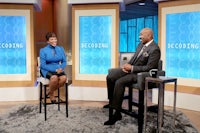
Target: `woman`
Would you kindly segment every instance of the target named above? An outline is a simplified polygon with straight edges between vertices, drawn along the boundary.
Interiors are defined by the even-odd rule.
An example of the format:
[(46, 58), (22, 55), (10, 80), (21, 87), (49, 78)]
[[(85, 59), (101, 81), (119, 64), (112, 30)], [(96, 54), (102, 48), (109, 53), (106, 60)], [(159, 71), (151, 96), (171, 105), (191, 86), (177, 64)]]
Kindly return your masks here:
[(40, 49), (40, 65), (41, 75), (44, 77), (49, 79), (50, 80), (49, 85), (49, 92), (48, 90), (47, 95), (49, 95), (51, 102), (54, 103), (56, 102), (56, 99), (54, 95), (54, 91), (65, 84), (67, 78), (65, 73), (64, 70), (66, 66), (66, 57), (65, 52), (63, 47), (59, 46), (57, 46), (57, 39), (56, 34), (52, 32), (48, 32), (46, 35), (47, 46), (43, 47), (45, 48)]

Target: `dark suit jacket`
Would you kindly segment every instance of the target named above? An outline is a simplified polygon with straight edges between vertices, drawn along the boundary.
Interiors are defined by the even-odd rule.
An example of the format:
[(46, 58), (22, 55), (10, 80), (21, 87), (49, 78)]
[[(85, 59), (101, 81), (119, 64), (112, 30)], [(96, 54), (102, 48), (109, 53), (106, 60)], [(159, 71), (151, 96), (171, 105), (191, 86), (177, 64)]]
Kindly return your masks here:
[(145, 48), (141, 56), (137, 58), (138, 55), (143, 46), (143, 45), (141, 42), (138, 46), (136, 52), (129, 62), (128, 63), (132, 65), (133, 65), (133, 71), (131, 72), (136, 73), (141, 72), (148, 71), (154, 68), (157, 68), (158, 67), (158, 63), (160, 59), (161, 54), (160, 53), (160, 49), (157, 44), (153, 41), (149, 46)]

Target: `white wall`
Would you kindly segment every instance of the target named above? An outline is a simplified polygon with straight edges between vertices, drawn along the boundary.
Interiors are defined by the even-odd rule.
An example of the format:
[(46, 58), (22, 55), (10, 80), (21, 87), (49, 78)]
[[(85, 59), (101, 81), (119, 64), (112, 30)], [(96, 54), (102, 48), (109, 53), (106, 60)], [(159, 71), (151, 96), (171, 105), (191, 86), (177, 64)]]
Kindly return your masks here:
[(0, 101), (24, 101), (35, 100), (39, 100), (39, 87), (37, 86), (33, 87), (11, 87), (7, 88), (9, 87), (4, 87), (0, 88)]
[[(200, 95), (198, 95), (183, 93), (177, 92), (176, 105), (177, 108), (181, 108), (190, 110), (199, 111), (200, 111), (200, 104), (197, 102), (200, 101)], [(164, 105), (173, 107), (174, 97), (174, 92), (170, 91), (165, 91), (164, 101)], [(152, 99), (153, 103), (158, 103), (158, 91), (157, 89), (153, 89), (152, 92)]]
[(83, 87), (70, 85), (69, 88), (69, 99), (72, 100), (78, 100), (93, 101), (105, 101), (109, 100), (107, 98), (107, 88), (101, 87)]
[[(39, 86), (34, 86), (36, 87), (13, 87), (5, 88), (7, 87), (1, 88), (0, 89), (0, 102), (5, 101), (24, 101), (35, 100), (39, 100)], [(70, 85), (69, 88), (69, 100), (76, 100), (95, 101), (108, 101), (107, 96), (107, 89), (102, 87), (86, 87), (74, 86)], [(195, 111), (200, 111), (200, 104), (196, 101), (200, 101), (200, 96), (198, 95), (183, 93), (181, 93), (177, 92), (177, 98), (176, 107)], [(173, 92), (169, 91), (165, 91), (165, 105), (168, 106), (173, 106), (174, 94)], [(158, 93), (157, 89), (153, 89), (152, 98), (153, 103), (157, 103), (158, 99)]]

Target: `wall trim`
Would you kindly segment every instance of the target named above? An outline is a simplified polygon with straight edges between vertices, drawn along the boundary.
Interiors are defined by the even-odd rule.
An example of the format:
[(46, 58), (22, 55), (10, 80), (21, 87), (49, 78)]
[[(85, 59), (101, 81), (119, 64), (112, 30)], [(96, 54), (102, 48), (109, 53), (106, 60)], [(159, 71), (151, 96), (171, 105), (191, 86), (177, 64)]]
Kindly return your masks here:
[(35, 100), (39, 100), (39, 83), (38, 86), (28, 87), (1, 87), (0, 90), (0, 101), (24, 101)]
[(107, 96), (107, 88), (103, 87), (89, 87), (77, 86), (69, 85), (68, 88), (68, 92), (69, 96), (68, 94), (70, 100), (78, 100), (93, 101), (108, 101)]
[[(196, 111), (200, 111), (200, 104), (197, 104), (197, 101), (200, 101), (200, 95), (191, 94), (185, 93), (177, 92), (176, 101), (176, 107), (179, 108), (191, 110)], [(173, 107), (174, 97), (174, 92), (170, 91), (165, 91), (164, 101), (164, 105), (166, 106), (170, 106)], [(157, 89), (153, 89), (152, 92), (152, 102), (154, 103), (158, 103), (158, 91)]]

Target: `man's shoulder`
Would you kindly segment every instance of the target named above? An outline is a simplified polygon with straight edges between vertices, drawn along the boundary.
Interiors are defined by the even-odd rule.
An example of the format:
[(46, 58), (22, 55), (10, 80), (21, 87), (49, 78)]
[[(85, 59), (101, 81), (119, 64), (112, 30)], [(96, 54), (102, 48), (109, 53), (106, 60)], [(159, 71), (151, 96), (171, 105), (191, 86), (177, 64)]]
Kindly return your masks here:
[(150, 45), (152, 47), (158, 49), (156, 48), (160, 49), (157, 43), (153, 41)]
[(159, 45), (154, 41), (152, 41), (151, 44), (154, 45)]

